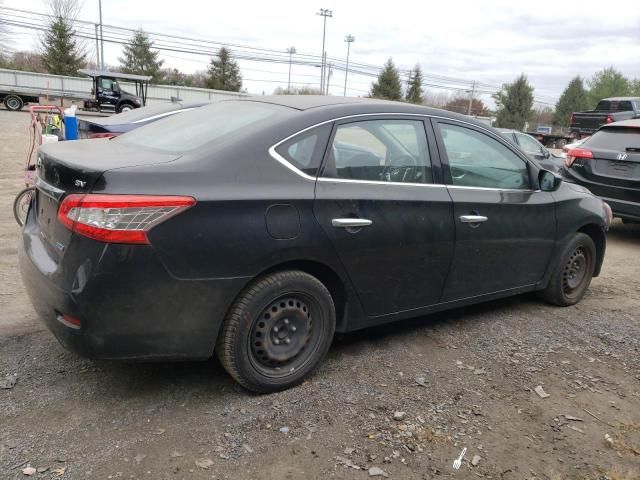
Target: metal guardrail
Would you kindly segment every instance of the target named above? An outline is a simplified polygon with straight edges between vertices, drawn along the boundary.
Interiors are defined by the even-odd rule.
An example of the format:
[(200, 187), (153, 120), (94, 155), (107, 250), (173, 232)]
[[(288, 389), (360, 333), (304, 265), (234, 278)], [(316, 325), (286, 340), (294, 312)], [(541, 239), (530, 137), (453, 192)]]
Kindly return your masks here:
[[(78, 99), (91, 98), (92, 80), (88, 78), (53, 75), (4, 69), (0, 69), (0, 91), (16, 91), (16, 93), (31, 94), (35, 96), (48, 96), (58, 98)], [(212, 101), (247, 96), (243, 93), (179, 86), (150, 84), (148, 89), (147, 104), (159, 103), (169, 101), (174, 97), (187, 101)], [(126, 82), (121, 82), (121, 88), (126, 91), (135, 92), (135, 86)]]

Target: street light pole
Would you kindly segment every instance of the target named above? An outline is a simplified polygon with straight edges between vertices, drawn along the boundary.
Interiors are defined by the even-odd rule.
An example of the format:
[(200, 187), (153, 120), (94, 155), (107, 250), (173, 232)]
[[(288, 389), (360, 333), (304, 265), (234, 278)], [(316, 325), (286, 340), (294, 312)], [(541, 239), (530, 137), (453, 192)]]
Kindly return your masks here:
[(323, 16), (323, 31), (322, 54), (321, 79), (321, 83), (320, 88), (324, 95), (325, 88), (325, 71), (326, 67), (325, 62), (326, 64), (325, 57), (326, 53), (325, 50), (326, 28), (326, 21), (327, 17), (332, 18), (333, 15), (331, 10), (321, 8), (317, 15)]
[(291, 92), (291, 77), (292, 59), (292, 55), (296, 53), (296, 51), (295, 47), (291, 47), (286, 50), (286, 51), (290, 56), (289, 66), (288, 81), (288, 86), (287, 93), (290, 94)]
[(99, 14), (100, 36), (100, 46), (101, 44), (100, 53), (101, 64), (100, 68), (104, 71), (104, 50), (103, 29), (102, 8), (102, 2), (103, 1), (99, 0)]
[(351, 35), (346, 35), (344, 41), (347, 43), (348, 47), (347, 53), (346, 64), (345, 77), (344, 92), (343, 96), (346, 96), (347, 86), (347, 81), (349, 65), (349, 61), (350, 45), (355, 41), (355, 37)]

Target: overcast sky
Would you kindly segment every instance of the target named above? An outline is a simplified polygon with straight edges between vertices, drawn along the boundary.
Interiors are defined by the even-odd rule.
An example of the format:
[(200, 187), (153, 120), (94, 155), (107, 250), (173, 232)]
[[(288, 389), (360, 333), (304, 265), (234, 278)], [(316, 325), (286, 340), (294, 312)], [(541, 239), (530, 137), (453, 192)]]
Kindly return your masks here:
[[(294, 45), (298, 52), (320, 55), (322, 44), (322, 18), (316, 14), (320, 7), (333, 10), (333, 18), (328, 19), (326, 49), (330, 57), (346, 58), (345, 34), (352, 34), (356, 39), (351, 48), (351, 61), (382, 65), (389, 56), (402, 68), (407, 69), (418, 63), (428, 73), (476, 81), (498, 86), (513, 79), (522, 72), (528, 76), (539, 99), (551, 102), (556, 99), (573, 76), (578, 74), (588, 79), (596, 70), (612, 65), (629, 77), (640, 77), (640, 0), (596, 1), (527, 1), (502, 0), (426, 2), (385, 2), (385, 8), (371, 1), (352, 0), (348, 1), (322, 0), (316, 4), (299, 0), (206, 2), (195, 0), (103, 0), (103, 22), (108, 24), (245, 45), (283, 50)], [(269, 93), (278, 85), (286, 87), (288, 65), (240, 61), (245, 83), (250, 93)], [(166, 65), (186, 71), (203, 70), (209, 61), (206, 57), (173, 52), (162, 52)], [(293, 65), (292, 82), (319, 84), (319, 67)], [(365, 95), (370, 86), (371, 78), (350, 74), (348, 95)], [(4, 0), (4, 6), (46, 12), (44, 0)], [(36, 42), (33, 33), (15, 30), (14, 49), (33, 48)], [(79, 19), (93, 21), (98, 19), (98, 0), (85, 0)], [(341, 95), (344, 82), (344, 72), (336, 72), (330, 83), (332, 94)], [(122, 47), (106, 44), (106, 63), (116, 65)], [(95, 42), (88, 42), (89, 56), (95, 59)]]

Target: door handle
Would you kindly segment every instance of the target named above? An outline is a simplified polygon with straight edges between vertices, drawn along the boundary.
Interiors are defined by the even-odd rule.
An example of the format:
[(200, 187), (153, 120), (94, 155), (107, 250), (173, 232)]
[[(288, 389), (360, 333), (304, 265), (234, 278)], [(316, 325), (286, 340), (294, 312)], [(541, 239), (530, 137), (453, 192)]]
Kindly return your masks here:
[(463, 215), (459, 217), (461, 223), (477, 223), (484, 222), (488, 220), (488, 217), (479, 215)]
[(334, 227), (341, 228), (359, 228), (368, 226), (372, 225), (373, 222), (370, 220), (362, 218), (334, 218), (331, 222)]

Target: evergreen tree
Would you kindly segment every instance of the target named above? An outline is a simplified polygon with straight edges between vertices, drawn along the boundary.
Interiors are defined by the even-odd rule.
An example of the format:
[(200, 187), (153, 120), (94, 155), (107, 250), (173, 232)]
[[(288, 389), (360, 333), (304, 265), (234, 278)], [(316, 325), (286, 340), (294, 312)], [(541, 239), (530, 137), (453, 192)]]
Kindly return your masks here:
[(529, 84), (526, 76), (522, 74), (512, 84), (504, 84), (499, 92), (493, 96), (497, 106), (496, 123), (498, 127), (507, 128), (512, 128), (520, 130), (524, 129), (525, 125), (530, 119), (533, 113), (533, 87)]
[(76, 75), (79, 68), (82, 68), (85, 64), (85, 54), (74, 37), (76, 33), (72, 25), (72, 21), (66, 18), (61, 15), (57, 15), (52, 18), (43, 37), (41, 42), (42, 62), (49, 74), (64, 75)]
[(149, 37), (147, 33), (140, 29), (134, 33), (129, 43), (123, 48), (123, 56), (119, 58), (120, 68), (123, 72), (138, 75), (147, 75), (152, 77), (151, 82), (158, 83), (164, 74), (161, 70), (164, 60), (158, 59), (159, 51), (152, 50), (153, 46), (153, 42)]
[(423, 80), (423, 75), (419, 64), (416, 64), (414, 70), (410, 72), (406, 95), (406, 101), (414, 104), (423, 104), (424, 102), (423, 90), (422, 86)]
[(584, 87), (582, 78), (577, 76), (573, 79), (572, 79), (564, 91), (556, 104), (556, 109), (554, 119), (554, 124), (563, 127), (569, 126), (568, 125), (570, 113), (586, 110), (588, 107), (588, 100), (587, 93)]
[(589, 89), (589, 106), (594, 109), (599, 100), (610, 97), (621, 96), (629, 96), (631, 88), (629, 80), (621, 73), (616, 70), (612, 66), (595, 73), (592, 78), (588, 81)]
[(392, 58), (389, 58), (385, 65), (376, 82), (373, 82), (369, 96), (373, 98), (378, 98), (392, 100), (402, 100), (402, 91), (400, 78), (398, 69), (394, 65)]
[(230, 52), (226, 47), (221, 47), (217, 54), (217, 58), (212, 58), (208, 71), (208, 77), (206, 81), (207, 88), (230, 91), (240, 91), (242, 87), (242, 78), (238, 64), (231, 56)]

